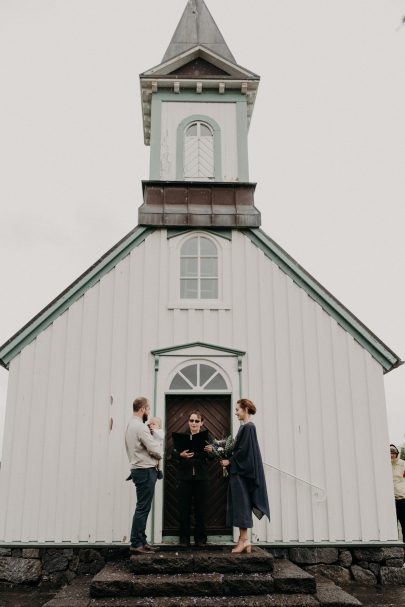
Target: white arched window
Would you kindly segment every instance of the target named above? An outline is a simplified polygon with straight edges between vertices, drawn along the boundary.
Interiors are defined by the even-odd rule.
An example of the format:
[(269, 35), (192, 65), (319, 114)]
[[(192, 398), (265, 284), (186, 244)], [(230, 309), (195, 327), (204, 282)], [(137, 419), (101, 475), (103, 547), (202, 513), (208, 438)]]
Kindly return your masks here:
[(195, 121), (187, 126), (184, 133), (184, 179), (199, 180), (214, 179), (215, 175), (214, 148), (214, 133), (211, 127), (207, 123), (200, 121)]
[(217, 369), (204, 363), (195, 363), (184, 367), (174, 376), (170, 384), (169, 390), (180, 390), (195, 391), (199, 392), (203, 390), (212, 390), (219, 391), (228, 389), (226, 382), (224, 378)]
[(181, 247), (180, 254), (180, 295), (181, 299), (218, 299), (218, 252), (216, 244), (211, 240), (203, 236), (195, 236), (186, 240)]

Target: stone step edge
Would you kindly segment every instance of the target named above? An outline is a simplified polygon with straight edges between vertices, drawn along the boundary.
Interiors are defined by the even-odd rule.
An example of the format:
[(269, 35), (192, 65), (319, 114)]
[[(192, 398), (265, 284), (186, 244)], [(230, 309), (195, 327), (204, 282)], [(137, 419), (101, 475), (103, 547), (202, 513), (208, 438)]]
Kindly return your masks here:
[(363, 605), (360, 601), (341, 588), (331, 580), (319, 574), (316, 575), (317, 591), (317, 597), (322, 607), (357, 607)]
[[(230, 596), (215, 596), (215, 607), (320, 607), (318, 600), (313, 595), (303, 594), (276, 594), (274, 595), (247, 595), (242, 597)], [(145, 597), (100, 598), (92, 599), (87, 595), (80, 594), (69, 585), (73, 592), (61, 592), (43, 606), (46, 607), (145, 607)], [(148, 607), (212, 607), (213, 601), (211, 596), (199, 597), (148, 597)]]
[(130, 568), (137, 574), (157, 573), (210, 572), (224, 572), (231, 571), (256, 572), (272, 572), (274, 564), (274, 557), (262, 550), (257, 550), (248, 555), (233, 555), (230, 553), (204, 552), (188, 555), (180, 552), (168, 555), (158, 552), (153, 554), (143, 555), (132, 555), (130, 558)]
[[(247, 595), (242, 597), (226, 596), (221, 596), (215, 597), (215, 607), (320, 607), (320, 604), (316, 598), (311, 595), (303, 594), (290, 595), (288, 594), (282, 594), (278, 595)], [(210, 597), (152, 597), (148, 599), (147, 607), (212, 607), (214, 600)], [(56, 605), (52, 607), (145, 607), (145, 603), (142, 599), (126, 597), (121, 600), (113, 599), (96, 599), (88, 605), (79, 605), (75, 606), (66, 604)]]
[[(123, 571), (114, 572), (111, 568), (109, 572), (101, 572), (94, 577), (90, 586), (90, 593), (92, 597), (111, 597), (118, 596), (150, 597), (154, 596), (169, 597), (174, 595), (189, 596), (210, 596), (230, 595), (235, 596), (274, 593), (275, 585), (272, 575), (268, 573), (243, 574), (199, 573), (180, 574), (144, 575), (135, 576), (131, 573)], [(297, 588), (296, 592), (307, 592), (306, 588)]]

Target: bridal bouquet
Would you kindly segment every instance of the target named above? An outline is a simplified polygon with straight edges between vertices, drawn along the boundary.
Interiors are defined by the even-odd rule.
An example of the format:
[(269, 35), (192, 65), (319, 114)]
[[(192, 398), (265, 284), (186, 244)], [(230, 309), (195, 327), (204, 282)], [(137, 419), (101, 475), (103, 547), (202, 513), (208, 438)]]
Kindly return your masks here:
[[(213, 447), (211, 452), (218, 461), (221, 460), (228, 459), (232, 454), (235, 442), (230, 434), (226, 439), (214, 439), (212, 443), (208, 443), (208, 446)], [(226, 466), (223, 469), (223, 476), (226, 477), (228, 476), (228, 472)]]

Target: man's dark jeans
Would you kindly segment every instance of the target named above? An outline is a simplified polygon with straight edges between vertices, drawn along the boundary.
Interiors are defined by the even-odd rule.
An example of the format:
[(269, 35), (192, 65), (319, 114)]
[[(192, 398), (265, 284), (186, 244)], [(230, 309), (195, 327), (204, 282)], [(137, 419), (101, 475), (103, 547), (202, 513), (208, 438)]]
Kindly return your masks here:
[(157, 476), (157, 471), (155, 467), (152, 468), (140, 468), (131, 470), (131, 476), (136, 489), (137, 501), (132, 524), (130, 542), (131, 540), (131, 546), (136, 547), (144, 546), (147, 542), (145, 531), (148, 517), (151, 507)]
[(395, 501), (396, 507), (397, 518), (400, 523), (402, 531), (403, 539), (402, 541), (405, 542), (405, 499), (399, 499)]

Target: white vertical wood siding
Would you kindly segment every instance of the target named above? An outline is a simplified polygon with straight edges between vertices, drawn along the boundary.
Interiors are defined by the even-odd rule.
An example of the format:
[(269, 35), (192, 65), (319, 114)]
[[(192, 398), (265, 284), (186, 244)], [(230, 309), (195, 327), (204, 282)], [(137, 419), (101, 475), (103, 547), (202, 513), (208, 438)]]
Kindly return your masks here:
[[(231, 242), (221, 240), (221, 246), (231, 248), (231, 310), (168, 310), (170, 277), (169, 244), (164, 230), (154, 232), (31, 343), (11, 362), (2, 468), (0, 474), (0, 540), (7, 542), (127, 542), (134, 505), (133, 484), (124, 482), (128, 468), (123, 438), (133, 398), (138, 395), (153, 395), (154, 365), (151, 349), (199, 341), (247, 350), (243, 362), (243, 393), (254, 400), (259, 408), (255, 420), (266, 468), (273, 520), (256, 522), (253, 532), (256, 540), (280, 542), (343, 542), (396, 541), (397, 537), (394, 510), (382, 372), (380, 366), (300, 288), (243, 235), (235, 231)], [(239, 397), (236, 360), (215, 359), (230, 380), (235, 400)], [(168, 390), (168, 374), (160, 373), (157, 398), (158, 412), (164, 415), (164, 392)], [(159, 488), (155, 506), (155, 539), (159, 539), (162, 496)], [(166, 370), (179, 364), (178, 358), (166, 359)], [(295, 477), (319, 487), (320, 491)]]
[(214, 119), (218, 124), (221, 130), (221, 147), (222, 181), (234, 181), (238, 179), (238, 171), (237, 144), (236, 103), (208, 103), (210, 102), (200, 103), (185, 102), (181, 103), (177, 102), (162, 102), (161, 123), (161, 146), (160, 179), (165, 180), (176, 180), (177, 126), (186, 118), (193, 115), (206, 115)]

